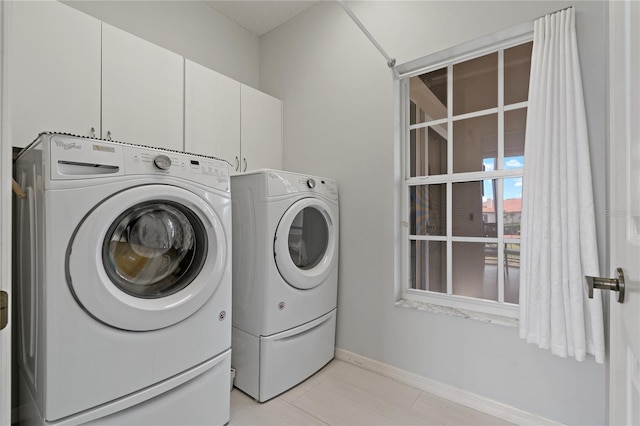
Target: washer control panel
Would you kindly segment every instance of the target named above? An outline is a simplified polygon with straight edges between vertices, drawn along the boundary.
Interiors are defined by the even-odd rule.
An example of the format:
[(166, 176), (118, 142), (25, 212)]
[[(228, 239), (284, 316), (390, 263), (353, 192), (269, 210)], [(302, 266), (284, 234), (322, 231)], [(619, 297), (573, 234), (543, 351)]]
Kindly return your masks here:
[(229, 191), (229, 168), (227, 163), (221, 160), (184, 153), (169, 151), (165, 152), (131, 146), (126, 146), (124, 151), (125, 167), (125, 174), (144, 174), (148, 173), (161, 174), (166, 174), (191, 180), (225, 191)]
[(51, 179), (56, 180), (82, 179), (128, 175), (168, 175), (185, 179), (227, 192), (230, 191), (229, 165), (225, 161), (191, 154), (165, 150), (110, 141), (106, 141), (61, 134), (42, 136), (51, 140), (45, 141), (51, 160)]

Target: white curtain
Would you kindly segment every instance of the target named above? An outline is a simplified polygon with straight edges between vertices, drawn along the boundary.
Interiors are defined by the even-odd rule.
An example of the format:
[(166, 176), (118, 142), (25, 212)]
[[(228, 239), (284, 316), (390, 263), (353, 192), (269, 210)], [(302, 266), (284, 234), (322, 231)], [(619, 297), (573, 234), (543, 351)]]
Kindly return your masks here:
[(597, 362), (604, 362), (604, 328), (600, 290), (594, 290), (594, 299), (589, 299), (585, 275), (599, 276), (598, 258), (588, 137), (575, 27), (575, 10), (570, 8), (539, 19), (535, 22), (526, 131), (523, 191), (520, 293), (520, 336), (557, 355), (584, 360), (587, 353), (594, 355)]

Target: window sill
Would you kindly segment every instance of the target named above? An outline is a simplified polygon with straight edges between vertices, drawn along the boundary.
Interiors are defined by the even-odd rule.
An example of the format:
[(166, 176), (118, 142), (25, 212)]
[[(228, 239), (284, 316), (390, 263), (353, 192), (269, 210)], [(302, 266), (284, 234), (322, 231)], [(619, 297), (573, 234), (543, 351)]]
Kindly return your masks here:
[(462, 318), (511, 327), (518, 327), (519, 323), (518, 319), (499, 315), (477, 312), (469, 310), (456, 308), (411, 300), (401, 299), (395, 302), (396, 307), (406, 308), (419, 311), (423, 311), (447, 315)]

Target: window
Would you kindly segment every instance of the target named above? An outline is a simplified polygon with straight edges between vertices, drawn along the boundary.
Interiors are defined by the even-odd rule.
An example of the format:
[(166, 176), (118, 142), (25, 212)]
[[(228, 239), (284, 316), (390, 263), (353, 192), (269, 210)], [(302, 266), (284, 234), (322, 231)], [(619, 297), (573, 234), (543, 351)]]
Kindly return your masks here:
[(420, 66), (402, 73), (399, 78), (401, 127), (401, 231), (402, 298), (504, 316), (517, 317), (520, 253), (520, 225), (526, 115), (532, 45), (531, 34), (527, 33), (491, 46), (478, 48), (476, 42), (473, 49), (444, 58), (442, 53), (416, 61)]

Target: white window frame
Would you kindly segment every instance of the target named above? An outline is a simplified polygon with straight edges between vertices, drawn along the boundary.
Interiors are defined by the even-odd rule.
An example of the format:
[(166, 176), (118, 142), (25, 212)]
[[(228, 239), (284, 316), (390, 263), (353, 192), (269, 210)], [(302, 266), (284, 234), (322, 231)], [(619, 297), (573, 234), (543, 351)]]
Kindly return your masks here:
[[(529, 22), (401, 65), (396, 68), (394, 87), (396, 107), (396, 150), (396, 223), (395, 227), (396, 241), (396, 282), (395, 295), (397, 304), (404, 305), (406, 301), (411, 305), (438, 306), (490, 315), (517, 319), (519, 315), (519, 305), (504, 302), (504, 274), (498, 274), (498, 301), (475, 298), (452, 294), (452, 257), (447, 255), (447, 293), (439, 293), (411, 288), (410, 253), (410, 240), (444, 241), (447, 245), (447, 253), (451, 252), (451, 244), (456, 241), (473, 242), (495, 242), (495, 238), (452, 237), (452, 223), (449, 217), (452, 210), (452, 183), (478, 180), (497, 179), (498, 190), (495, 195), (498, 242), (503, 241), (504, 231), (502, 199), (496, 195), (503, 194), (502, 187), (503, 179), (522, 177), (522, 169), (512, 170), (503, 168), (504, 147), (504, 112), (527, 107), (528, 101), (504, 107), (503, 86), (503, 49), (533, 41), (533, 22)], [(453, 121), (481, 116), (498, 113), (498, 157), (495, 171), (488, 171), (414, 177), (410, 177), (410, 162), (409, 141), (411, 130), (442, 124), (446, 126), (448, 134), (452, 134)], [(448, 102), (448, 113), (445, 119), (409, 124), (410, 96), (410, 78), (419, 75), (447, 67), (449, 76), (453, 64), (499, 51), (499, 85), (498, 107), (453, 117), (452, 102)], [(447, 184), (447, 232), (442, 236), (416, 236), (410, 239), (409, 187), (427, 184)], [(452, 138), (448, 138), (448, 171), (452, 169)], [(498, 265), (504, 265), (504, 252), (498, 250)], [(449, 78), (448, 99), (452, 99), (452, 82)], [(520, 239), (509, 239), (513, 243), (520, 243)]]

